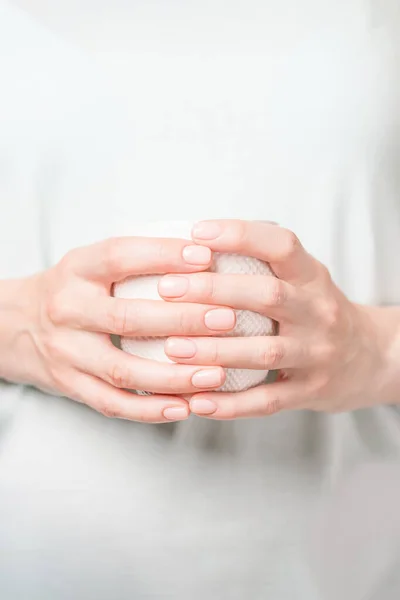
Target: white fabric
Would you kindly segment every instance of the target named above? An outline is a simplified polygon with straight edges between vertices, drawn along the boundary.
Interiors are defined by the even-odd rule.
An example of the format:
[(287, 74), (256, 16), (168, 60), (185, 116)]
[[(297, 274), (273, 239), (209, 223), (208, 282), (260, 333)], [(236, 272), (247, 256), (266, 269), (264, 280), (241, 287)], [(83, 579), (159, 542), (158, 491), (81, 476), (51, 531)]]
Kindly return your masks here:
[[(82, 37), (96, 30), (96, 59), (112, 72), (103, 89), (88, 59), (0, 1), (0, 200), (1, 204), (0, 275), (24, 274), (55, 262), (70, 248), (112, 235), (130, 235), (136, 221), (236, 217), (273, 220), (296, 231), (307, 249), (325, 263), (350, 299), (366, 303), (400, 303), (399, 250), (400, 233), (398, 140), (400, 127), (399, 12), (396, 0), (281, 0), (128, 1), (94, 3), (90, 19), (77, 21), (76, 29)], [(400, 453), (400, 420), (398, 407), (382, 407), (339, 416), (292, 411), (272, 418), (220, 423), (191, 417), (187, 422), (163, 427), (109, 420), (78, 404), (33, 390), (0, 384), (0, 596), (6, 599), (53, 600), (126, 600), (152, 598), (243, 600), (325, 600), (373, 598), (391, 600), (390, 587), (400, 570), (395, 565), (398, 555), (396, 482)], [(370, 463), (384, 463), (391, 475), (392, 487), (370, 470)], [(110, 94), (125, 96), (113, 109)], [(362, 478), (362, 487), (347, 485)]]
[[(266, 263), (248, 256), (215, 253), (210, 271), (217, 273), (228, 274), (265, 275), (273, 276), (272, 271)], [(148, 276), (132, 277), (118, 283), (114, 287), (114, 295), (119, 298), (161, 300), (158, 291), (158, 283), (161, 276)], [(170, 238), (191, 239), (191, 231), (194, 223), (182, 221), (163, 221), (139, 224), (132, 224), (132, 234), (144, 236)], [(236, 310), (236, 326), (228, 335), (236, 337), (243, 337), (272, 335), (274, 331), (274, 325), (272, 320), (262, 315), (247, 310)], [(124, 351), (145, 358), (165, 362), (172, 362), (164, 352), (166, 338), (132, 337), (121, 337), (121, 347)], [(225, 392), (234, 392), (243, 391), (263, 383), (267, 378), (268, 370), (233, 369), (226, 369), (226, 378), (224, 383), (218, 390)], [(136, 390), (141, 394), (147, 390)]]

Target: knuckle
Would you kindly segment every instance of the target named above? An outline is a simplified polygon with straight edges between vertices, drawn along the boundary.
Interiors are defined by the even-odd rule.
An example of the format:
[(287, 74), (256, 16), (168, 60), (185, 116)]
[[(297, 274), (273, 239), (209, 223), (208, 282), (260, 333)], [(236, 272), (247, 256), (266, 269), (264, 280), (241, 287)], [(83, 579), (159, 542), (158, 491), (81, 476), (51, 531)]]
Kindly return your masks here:
[(319, 312), (322, 323), (325, 329), (329, 331), (335, 329), (339, 322), (340, 316), (340, 308), (339, 304), (335, 299), (331, 299), (319, 303)]
[(282, 411), (282, 403), (278, 395), (276, 394), (272, 396), (265, 392), (263, 410), (263, 414), (266, 416), (272, 416)]
[(162, 265), (171, 263), (171, 255), (170, 257), (171, 252), (170, 245), (165, 243), (165, 240), (156, 238), (152, 240), (153, 248), (154, 255), (158, 264)]
[(142, 303), (140, 300), (126, 300), (122, 298), (115, 298), (109, 308), (105, 318), (108, 330), (115, 335), (122, 337), (140, 335), (143, 329), (144, 322), (143, 318)]
[(274, 370), (278, 369), (281, 365), (285, 355), (285, 352), (283, 346), (279, 344), (274, 344), (264, 347), (261, 351), (260, 362), (264, 369), (269, 370)]
[(132, 314), (133, 310), (133, 303), (131, 308), (128, 312), (128, 302), (123, 299), (114, 299), (107, 315), (106, 314), (106, 319), (109, 331), (110, 331), (116, 335), (124, 336), (133, 331), (134, 327), (133, 325), (136, 320)]
[(220, 349), (219, 345), (217, 340), (210, 340), (208, 351), (208, 359), (210, 363), (210, 364), (221, 365), (222, 363)]
[(187, 316), (186, 312), (183, 310), (179, 310), (177, 316), (177, 323), (178, 331), (181, 333), (187, 333), (191, 331), (191, 319), (188, 319)]
[(177, 310), (176, 319), (176, 323), (177, 331), (182, 334), (189, 335), (197, 333), (198, 328), (198, 324), (200, 320), (199, 315), (195, 315), (193, 310), (188, 310), (188, 306), (182, 305), (180, 306), (176, 305)]
[(216, 275), (211, 273), (201, 274), (200, 276), (201, 278), (202, 288), (204, 291), (204, 299), (212, 304), (216, 301), (217, 295), (217, 279)]
[(68, 305), (63, 294), (59, 293), (55, 293), (48, 296), (45, 307), (47, 317), (53, 324), (58, 325), (64, 324), (68, 319)]
[(133, 384), (131, 374), (129, 369), (123, 365), (115, 363), (110, 368), (107, 379), (116, 387), (119, 388), (130, 388)]
[(273, 277), (267, 277), (265, 282), (264, 299), (264, 309), (273, 306), (281, 306), (285, 304), (286, 300), (286, 291), (284, 283), (280, 279)]
[(280, 254), (282, 260), (286, 260), (291, 258), (297, 251), (301, 247), (300, 241), (296, 234), (290, 230), (284, 229), (280, 229), (281, 241), (281, 250)]
[(108, 418), (117, 418), (119, 415), (117, 408), (113, 402), (109, 401), (103, 401), (97, 405), (96, 410), (104, 416)]

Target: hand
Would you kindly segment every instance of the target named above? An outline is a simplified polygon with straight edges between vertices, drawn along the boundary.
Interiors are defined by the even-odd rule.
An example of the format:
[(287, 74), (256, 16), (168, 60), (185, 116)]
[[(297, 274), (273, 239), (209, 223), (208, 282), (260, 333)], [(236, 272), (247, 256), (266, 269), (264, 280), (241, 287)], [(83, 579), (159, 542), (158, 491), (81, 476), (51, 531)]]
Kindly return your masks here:
[[(73, 250), (58, 264), (47, 271), (22, 281), (0, 283), (0, 376), (13, 381), (31, 383), (42, 389), (60, 394), (84, 403), (107, 416), (150, 422), (186, 419), (189, 413), (187, 401), (173, 394), (190, 394), (200, 389), (217, 389), (224, 381), (224, 371), (220, 366), (203, 367), (154, 362), (126, 354), (112, 344), (110, 334), (127, 336), (210, 335), (233, 328), (235, 324), (234, 310), (199, 304), (172, 304), (161, 301), (128, 300), (111, 297), (112, 283), (133, 275), (175, 272), (187, 273), (208, 268), (211, 260), (211, 251), (181, 240), (133, 238), (120, 238)], [(154, 396), (141, 397), (126, 390), (141, 389), (154, 392)]]
[(208, 303), (252, 310), (272, 318), (279, 323), (279, 336), (248, 338), (194, 337), (183, 339), (172, 337), (166, 342), (166, 351), (170, 358), (182, 364), (220, 365), (224, 367), (279, 370), (277, 381), (242, 393), (201, 393), (193, 396), (190, 405), (192, 412), (215, 419), (228, 419), (268, 415), (290, 409), (306, 409), (331, 412), (350, 410), (372, 405), (382, 397), (382, 370), (386, 338), (377, 327), (376, 309), (369, 309), (351, 303), (333, 282), (326, 268), (306, 251), (293, 233), (277, 226), (260, 222), (228, 221), (216, 221), (199, 224), (193, 231), (194, 242), (219, 252), (232, 252), (256, 257), (269, 263), (277, 277), (230, 275), (200, 273), (179, 277), (181, 293), (186, 281), (186, 290), (183, 294), (173, 293), (174, 276), (165, 276), (160, 283), (159, 292), (166, 290), (165, 300)]

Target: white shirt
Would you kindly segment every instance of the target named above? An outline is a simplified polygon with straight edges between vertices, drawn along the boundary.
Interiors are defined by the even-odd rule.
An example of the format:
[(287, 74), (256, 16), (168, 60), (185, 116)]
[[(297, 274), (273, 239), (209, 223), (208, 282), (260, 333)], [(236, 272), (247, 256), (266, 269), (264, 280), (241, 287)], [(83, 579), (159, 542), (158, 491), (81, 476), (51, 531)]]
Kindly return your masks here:
[[(237, 0), (228, 7), (222, 2), (137, 2), (127, 27), (132, 44), (124, 56), (124, 98), (120, 98), (86, 56), (33, 23), (25, 16), (0, 3), (0, 198), (2, 213), (0, 277), (25, 275), (56, 262), (70, 247), (126, 232), (136, 219), (192, 219), (224, 216), (275, 220), (297, 232), (306, 247), (329, 267), (336, 281), (353, 301), (369, 303), (400, 303), (400, 281), (397, 258), (400, 236), (398, 145), (400, 120), (398, 56), (400, 20), (395, 4), (370, 1), (286, 0), (281, 3)], [(400, 422), (397, 408), (388, 407), (335, 416), (292, 412), (266, 419), (221, 423), (195, 419), (172, 426), (148, 426), (109, 420), (71, 401), (49, 397), (35, 390), (2, 384), (0, 408), (0, 588), (5, 598), (75, 599), (146, 598), (287, 599), (360, 598), (378, 584), (381, 599), (397, 549), (392, 527), (380, 539), (371, 525), (372, 514), (349, 508), (339, 511), (349, 478), (375, 461), (398, 464), (400, 444)], [(374, 491), (374, 482), (368, 478), (367, 497)]]

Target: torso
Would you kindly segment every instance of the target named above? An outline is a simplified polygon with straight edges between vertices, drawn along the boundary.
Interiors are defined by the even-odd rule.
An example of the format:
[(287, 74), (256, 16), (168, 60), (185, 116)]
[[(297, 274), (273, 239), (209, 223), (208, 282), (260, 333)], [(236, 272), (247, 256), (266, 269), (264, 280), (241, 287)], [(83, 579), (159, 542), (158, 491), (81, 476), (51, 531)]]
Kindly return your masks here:
[[(67, 203), (64, 194), (54, 196), (48, 210), (51, 260), (58, 260), (70, 247), (110, 235), (129, 232), (129, 224), (137, 219), (192, 219), (223, 216), (274, 220), (295, 230), (309, 250), (325, 263), (351, 299), (361, 302), (400, 302), (400, 281), (392, 249), (400, 246), (398, 159), (396, 145), (400, 129), (399, 77), (396, 65), (400, 18), (394, 7), (376, 12), (373, 0), (326, 1), (237, 2), (228, 13), (222, 1), (136, 4), (126, 37), (132, 41), (124, 53), (124, 82), (115, 72), (115, 85), (121, 85), (131, 109), (134, 137), (112, 188), (112, 197), (103, 189)], [(398, 461), (400, 448), (400, 420), (396, 409), (390, 407), (335, 417), (294, 412), (256, 421), (217, 423), (195, 420), (169, 428), (108, 421), (81, 406), (26, 390), (21, 393), (0, 461), (0, 549), (7, 549), (1, 579), (14, 590), (34, 589), (34, 597), (69, 598), (67, 580), (74, 588), (74, 598), (161, 598), (282, 599), (324, 597), (316, 584), (322, 573), (310, 548), (308, 532), (315, 529), (314, 515), (325, 495), (341, 486), (346, 475), (372, 461), (389, 458)], [(358, 558), (340, 564), (329, 584), (339, 598)], [(24, 519), (15, 523), (15, 516), (21, 509)], [(27, 572), (22, 583), (16, 573)], [(365, 560), (373, 563), (373, 549)], [(331, 540), (325, 539), (328, 554)]]

